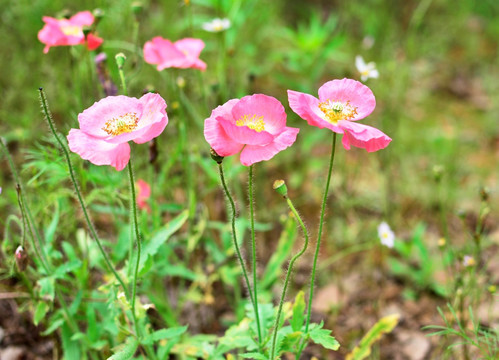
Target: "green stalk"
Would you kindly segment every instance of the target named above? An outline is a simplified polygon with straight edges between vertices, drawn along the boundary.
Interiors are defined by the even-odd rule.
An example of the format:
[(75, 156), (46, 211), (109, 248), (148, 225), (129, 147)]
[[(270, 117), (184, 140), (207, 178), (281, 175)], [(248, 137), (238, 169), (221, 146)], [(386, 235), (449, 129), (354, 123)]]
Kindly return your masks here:
[(240, 250), (237, 240), (236, 229), (235, 225), (236, 215), (236, 209), (234, 201), (228, 189), (225, 179), (222, 163), (218, 163), (220, 177), (222, 185), (224, 189), (226, 195), (231, 205), (231, 216), (232, 236), (236, 252), (243, 274), (251, 301), (256, 315), (257, 313), (257, 308), (255, 307), (255, 303), (248, 276), (244, 262)]
[(286, 200), (290, 209), (295, 217), (296, 221), (298, 222), (302, 229), (305, 239), (303, 247), (299, 253), (298, 253), (291, 259), (285, 279), (284, 286), (282, 292), (275, 324), (271, 350), (271, 355), (270, 359), (274, 359), (276, 341), (280, 318), (290, 276), (291, 276), (293, 266), (295, 262), (306, 250), (308, 246), (309, 240), (309, 235), (307, 229), (300, 216), (296, 210), (292, 202), (286, 194), (284, 197)]
[[(330, 161), (326, 184), (321, 208), (319, 227), (317, 242), (314, 257), (311, 276), (310, 285), (310, 290), (307, 313), (306, 320), (305, 330), (305, 334), (307, 334), (309, 329), (311, 314), (311, 310), (314, 292), (314, 288), (315, 276), (322, 234), (326, 204), (330, 183), (334, 161), (336, 141), (337, 137), (337, 133), (333, 132)], [(301, 343), (296, 359), (299, 359), (305, 345), (306, 341)]]
[(249, 194), (250, 212), (251, 233), (252, 243), (252, 261), (253, 283), (253, 292), (254, 300), (255, 316), (257, 324), (259, 343), (260, 345), (262, 341), (259, 317), (258, 305), (257, 284), (257, 277), (256, 254), (256, 245), (254, 223), (254, 205), (253, 182), (253, 165), (250, 165), (249, 170), (249, 185), (248, 190)]
[(103, 247), (92, 222), (89, 215), (78, 185), (68, 149), (65, 143), (60, 138), (58, 134), (49, 109), (45, 94), (42, 88), (39, 88), (41, 102), (44, 114), (52, 133), (64, 154), (68, 166), (70, 177), (83, 213), (88, 227), (94, 240), (95, 240), (105, 261), (107, 266), (111, 271), (123, 289), (128, 300), (130, 300), (130, 295), (128, 290), (123, 281), (116, 271)]

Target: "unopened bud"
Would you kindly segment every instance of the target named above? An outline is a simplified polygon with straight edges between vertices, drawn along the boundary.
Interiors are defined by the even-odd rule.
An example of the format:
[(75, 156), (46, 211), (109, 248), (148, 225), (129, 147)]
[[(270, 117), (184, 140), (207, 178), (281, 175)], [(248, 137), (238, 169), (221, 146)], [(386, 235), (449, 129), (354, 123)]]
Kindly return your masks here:
[(446, 243), (446, 239), (442, 237), (442, 239), (441, 237), (438, 241), (438, 246), (441, 247), (445, 247)]
[(18, 247), (15, 252), (15, 260), (18, 268), (20, 272), (22, 272), (27, 268), (28, 262), (28, 255), (27, 253), (22, 246), (18, 246)]
[(224, 157), (219, 155), (212, 147), (210, 150), (210, 151), (211, 158), (216, 162), (218, 163), (216, 164), (221, 164), (224, 158)]
[(273, 184), (273, 189), (279, 194), (284, 197), (288, 196), (287, 195), (287, 187), (284, 180), (275, 180)]
[(436, 182), (440, 182), (441, 179), (444, 171), (444, 167), (441, 165), (434, 165), (432, 170), (433, 172), (433, 176)]
[(185, 79), (181, 76), (179, 76), (178, 78), (177, 76), (176, 83), (179, 88), (184, 88), (186, 84), (186, 83)]
[(91, 33), (91, 28), (87, 26), (84, 26), (82, 30), (85, 37), (85, 39), (88, 35), (89, 34)]
[(139, 15), (143, 10), (143, 6), (142, 2), (138, 1), (136, 1), (131, 4), (132, 11), (135, 15)]
[(93, 14), (97, 22), (104, 17), (105, 14), (103, 10), (99, 8), (97, 8), (93, 10)]
[(118, 67), (118, 69), (122, 70), (126, 59), (126, 56), (122, 53), (117, 53), (115, 57), (116, 63)]
[(487, 202), (489, 200), (490, 190), (486, 187), (481, 187), (480, 190), (480, 196), (482, 200), (482, 201)]

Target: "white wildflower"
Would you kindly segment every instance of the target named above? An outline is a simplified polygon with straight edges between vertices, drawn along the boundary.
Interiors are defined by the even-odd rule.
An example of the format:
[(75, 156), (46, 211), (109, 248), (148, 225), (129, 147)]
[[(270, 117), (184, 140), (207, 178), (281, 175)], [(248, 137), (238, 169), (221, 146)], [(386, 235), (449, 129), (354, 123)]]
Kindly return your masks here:
[(394, 246), (395, 235), (388, 224), (385, 222), (383, 222), (379, 224), (378, 229), (378, 237), (379, 237), (382, 244), (390, 248), (393, 248)]
[(208, 22), (206, 22), (202, 24), (202, 28), (206, 31), (211, 32), (219, 32), (223, 31), (227, 29), (231, 26), (231, 23), (229, 19), (225, 18), (221, 19), (220, 18), (216, 18)]
[(379, 77), (379, 73), (374, 62), (370, 62), (366, 64), (362, 56), (358, 55), (357, 55), (355, 59), (355, 65), (361, 76), (361, 80), (364, 82), (368, 80), (370, 78), (377, 78)]

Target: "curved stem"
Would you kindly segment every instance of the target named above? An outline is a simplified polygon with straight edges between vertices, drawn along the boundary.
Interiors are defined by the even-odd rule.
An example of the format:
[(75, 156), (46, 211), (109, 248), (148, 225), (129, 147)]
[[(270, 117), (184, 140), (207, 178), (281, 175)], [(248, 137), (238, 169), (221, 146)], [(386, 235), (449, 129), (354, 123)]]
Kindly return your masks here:
[(276, 341), (280, 318), (289, 280), (291, 275), (293, 266), (295, 262), (306, 250), (308, 246), (309, 240), (309, 235), (306, 227), (298, 213), (289, 197), (285, 196), (287, 202), (290, 209), (295, 217), (296, 221), (298, 222), (301, 227), (304, 234), (305, 240), (303, 247), (300, 252), (295, 255), (290, 261), (283, 288), (280, 301), (277, 315), (275, 323), (271, 351), (271, 355), (270, 360), (274, 359)]
[[(309, 329), (311, 314), (311, 310), (314, 292), (315, 275), (320, 247), (325, 211), (326, 204), (330, 183), (334, 161), (336, 141), (337, 137), (337, 133), (333, 132), (330, 161), (326, 184), (321, 208), (318, 236), (317, 240), (316, 249), (314, 255), (310, 284), (310, 289), (308, 305), (306, 320), (305, 330), (305, 334), (307, 334)], [(296, 359), (299, 359), (302, 351), (306, 344), (306, 341), (301, 343)]]
[(253, 292), (254, 300), (255, 316), (257, 324), (258, 336), (260, 345), (262, 341), (259, 317), (258, 305), (257, 284), (257, 277), (256, 254), (256, 242), (255, 238), (254, 217), (254, 206), (253, 183), (253, 164), (249, 168), (249, 186), (248, 190), (249, 194), (250, 212), (251, 233), (252, 243), (252, 261), (253, 283)]
[(240, 250), (237, 240), (236, 229), (235, 224), (236, 214), (236, 210), (234, 201), (229, 191), (226, 183), (222, 165), (220, 162), (218, 165), (221, 182), (225, 193), (231, 205), (231, 218), (232, 236), (236, 252), (243, 274), (251, 301), (254, 309), (256, 313), (256, 311), (253, 294), (250, 284), (245, 265)]
[(130, 295), (128, 290), (123, 281), (116, 271), (103, 247), (92, 222), (89, 215), (78, 185), (69, 153), (65, 143), (59, 138), (52, 118), (50, 112), (46, 98), (42, 88), (39, 88), (41, 102), (44, 114), (52, 133), (63, 152), (68, 166), (70, 177), (72, 182), (79, 202), (87, 224), (87, 226), (90, 231), (93, 238), (96, 242), (105, 261), (107, 266), (112, 272), (123, 289), (128, 300), (130, 300)]
[[(135, 318), (136, 286), (137, 282), (140, 259), (141, 253), (141, 239), (138, 224), (137, 210), (136, 197), (135, 185), (132, 166), (132, 161), (131, 156), (127, 168), (128, 168), (130, 191), (131, 195), (130, 200), (130, 204), (131, 212), (133, 216), (133, 223), (132, 227), (134, 228), (137, 248), (137, 257), (134, 272), (132, 286), (131, 311), (134, 318)], [(138, 332), (136, 336), (139, 336)]]

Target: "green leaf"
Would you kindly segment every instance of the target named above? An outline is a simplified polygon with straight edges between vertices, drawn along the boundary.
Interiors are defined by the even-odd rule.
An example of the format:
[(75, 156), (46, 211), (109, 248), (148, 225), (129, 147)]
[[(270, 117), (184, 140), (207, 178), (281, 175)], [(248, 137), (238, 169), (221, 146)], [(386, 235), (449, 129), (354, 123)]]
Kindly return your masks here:
[(160, 340), (167, 339), (180, 336), (181, 335), (187, 330), (187, 326), (182, 326), (180, 327), (175, 327), (166, 329), (162, 329), (154, 332), (146, 336), (141, 342), (142, 344), (149, 345)]
[(44, 301), (40, 301), (37, 305), (34, 313), (34, 317), (33, 321), (36, 327), (39, 323), (41, 319), (42, 320), (45, 316), (47, 313), (49, 309), (49, 305), (45, 302)]
[(282, 264), (287, 261), (295, 243), (297, 232), (297, 227), (293, 218), (290, 215), (286, 221), (283, 231), (280, 236), (277, 248), (271, 257), (265, 270), (260, 286), (261, 289), (266, 289), (272, 286), (280, 276), (282, 272)]
[(177, 216), (155, 234), (150, 241), (147, 242), (144, 248), (140, 261), (139, 267), (139, 271), (142, 269), (146, 261), (149, 257), (153, 257), (157, 252), (161, 245), (165, 242), (177, 231), (181, 228), (188, 218), (188, 210), (185, 210)]
[(53, 277), (47, 277), (39, 280), (38, 279), (38, 283), (40, 286), (40, 297), (45, 298), (51, 301), (55, 300), (54, 299), (55, 293), (54, 281), (55, 282)]
[(81, 354), (79, 346), (77, 341), (71, 340), (73, 333), (69, 327), (65, 322), (61, 328), (62, 347), (64, 356), (63, 359), (68, 360), (81, 359)]
[(66, 273), (74, 271), (76, 269), (80, 268), (82, 264), (80, 260), (77, 259), (63, 264), (56, 268), (53, 275), (55, 279), (63, 278)]
[(382, 318), (368, 331), (361, 340), (359, 344), (351, 353), (347, 355), (346, 360), (360, 360), (364, 359), (370, 355), (371, 351), (372, 344), (381, 338), (384, 334), (389, 333), (395, 328), (398, 323), (400, 316), (399, 314), (392, 314), (394, 315), (389, 315)]
[(293, 330), (294, 331), (299, 331), (301, 328), (304, 322), (305, 317), (304, 313), (305, 309), (304, 292), (303, 291), (299, 291), (295, 299), (292, 310), (292, 317), (290, 323)]
[(260, 353), (252, 352), (250, 353), (245, 353), (241, 355), (242, 358), (251, 359), (264, 360), (268, 360), (268, 358)]
[(112, 355), (112, 356), (107, 359), (109, 360), (127, 360), (132, 358), (139, 344), (138, 340), (137, 339), (133, 337), (129, 337), (124, 345), (121, 345), (114, 349), (112, 350), (116, 352)]
[(332, 350), (337, 350), (341, 346), (338, 342), (334, 337), (330, 335), (332, 331), (326, 329), (322, 329), (323, 324), (321, 323), (318, 327), (314, 327), (309, 333), (310, 338), (313, 342), (322, 346), (327, 349)]

